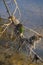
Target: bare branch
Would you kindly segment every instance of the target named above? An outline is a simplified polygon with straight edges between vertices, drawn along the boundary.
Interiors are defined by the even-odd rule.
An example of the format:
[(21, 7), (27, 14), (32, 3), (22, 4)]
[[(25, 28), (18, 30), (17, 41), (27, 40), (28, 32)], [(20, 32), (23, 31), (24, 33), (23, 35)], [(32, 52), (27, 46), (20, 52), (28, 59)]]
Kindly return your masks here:
[(23, 27), (28, 30), (33, 32), (34, 33), (43, 37), (43, 35), (42, 35), (34, 30), (25, 26)]
[(5, 31), (6, 31), (7, 27), (6, 27), (3, 32), (2, 31), (0, 36), (0, 38)]
[(6, 8), (8, 15), (11, 16), (11, 13), (9, 9), (5, 0), (3, 0), (3, 2)]
[(8, 26), (13, 22), (10, 22), (10, 23), (2, 25), (1, 27)]
[[(16, 1), (17, 0), (14, 0), (15, 5), (16, 3), (16, 8), (13, 13), (13, 16), (15, 14), (17, 9), (18, 9), (20, 17), (21, 17), (21, 15), (20, 10)], [(19, 17), (19, 19), (20, 19), (20, 18)]]
[(13, 17), (16, 12), (17, 10), (17, 7), (16, 7), (13, 13)]
[(4, 30), (1, 32), (0, 33), (1, 33), (0, 37), (1, 37), (8, 27), (10, 25), (11, 25), (12, 22), (11, 22), (7, 24), (4, 24), (2, 27), (6, 26)]

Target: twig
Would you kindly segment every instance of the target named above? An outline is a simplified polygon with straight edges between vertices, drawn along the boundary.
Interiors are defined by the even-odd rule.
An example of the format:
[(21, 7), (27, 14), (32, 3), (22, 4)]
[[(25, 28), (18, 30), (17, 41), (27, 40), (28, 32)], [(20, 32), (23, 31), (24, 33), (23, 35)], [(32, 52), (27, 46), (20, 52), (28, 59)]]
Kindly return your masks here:
[(2, 33), (1, 31), (1, 33), (0, 37), (1, 37), (3, 33), (4, 33), (7, 28), (7, 26)]
[(13, 22), (9, 22), (11, 23), (4, 24), (0, 27), (8, 26)]
[(1, 32), (0, 33), (1, 33), (0, 38), (4, 32), (5, 32), (8, 27), (12, 22), (10, 23), (6, 24), (5, 23), (2, 27), (6, 25), (6, 28)]
[(5, 6), (7, 11), (8, 15), (11, 16), (11, 13), (8, 7), (6, 2), (4, 1), (6, 0), (3, 0)]
[(30, 31), (31, 31), (36, 34), (43, 37), (43, 35), (42, 35), (34, 30), (25, 26), (24, 27), (24, 28)]
[[(15, 14), (17, 9), (18, 9), (20, 17), (21, 17), (20, 9), (19, 8), (16, 0), (14, 0), (15, 4), (16, 4), (16, 8), (14, 12), (13, 11), (13, 16)], [(19, 17), (19, 19), (20, 19), (20, 18)]]
[(17, 10), (17, 7), (16, 7), (13, 13), (13, 17), (16, 12)]

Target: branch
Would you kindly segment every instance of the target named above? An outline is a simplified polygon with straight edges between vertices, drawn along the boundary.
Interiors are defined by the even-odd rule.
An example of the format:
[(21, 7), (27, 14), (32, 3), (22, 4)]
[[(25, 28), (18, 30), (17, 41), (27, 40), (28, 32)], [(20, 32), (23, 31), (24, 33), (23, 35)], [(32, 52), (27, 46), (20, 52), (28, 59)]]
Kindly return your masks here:
[(1, 27), (4, 27), (6, 24), (6, 28), (1, 32), (0, 33), (1, 33), (0, 37), (1, 37), (8, 27), (10, 24), (11, 26), (12, 21), (11, 23), (5, 24)]
[(13, 22), (9, 22), (11, 23), (4, 24), (0, 27), (8, 26)]
[(11, 13), (9, 9), (5, 0), (3, 0), (3, 2), (6, 8), (7, 12), (10, 17)]
[(42, 35), (34, 30), (25, 26), (24, 27), (24, 28), (30, 31), (31, 31), (36, 34), (43, 37), (43, 35)]
[(6, 27), (3, 32), (2, 31), (0, 36), (0, 38), (5, 31), (6, 31), (7, 27)]
[(16, 12), (17, 8), (17, 7), (16, 7), (13, 13), (13, 17)]
[[(43, 59), (32, 49), (30, 50), (31, 46), (30, 48), (28, 44), (28, 47), (31, 52), (38, 57), (41, 62), (43, 62)], [(27, 44), (26, 43), (23, 43), (19, 49), (20, 50), (23, 45), (24, 44), (26, 44), (27, 47)], [(24, 40), (24, 42), (25, 42), (25, 41)]]
[[(16, 1), (17, 0), (14, 0), (15, 4), (16, 4), (16, 8), (14, 12), (13, 11), (13, 16), (15, 14), (17, 9), (18, 9), (20, 17), (21, 17), (21, 15), (20, 10)], [(19, 17), (19, 19), (20, 19), (20, 18)]]

